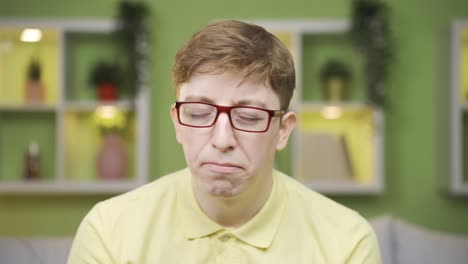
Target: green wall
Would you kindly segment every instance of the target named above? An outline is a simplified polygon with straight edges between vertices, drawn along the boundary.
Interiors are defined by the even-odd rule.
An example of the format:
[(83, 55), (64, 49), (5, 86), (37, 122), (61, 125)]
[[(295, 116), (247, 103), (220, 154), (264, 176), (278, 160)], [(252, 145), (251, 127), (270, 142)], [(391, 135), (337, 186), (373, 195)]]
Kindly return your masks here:
[[(387, 89), (390, 103), (386, 113), (385, 139), (386, 193), (375, 197), (332, 197), (340, 202), (357, 210), (367, 217), (390, 213), (408, 220), (431, 228), (468, 234), (468, 198), (452, 197), (444, 193), (440, 188), (439, 178), (448, 177), (447, 140), (447, 110), (448, 84), (443, 82), (442, 72), (446, 67), (440, 54), (443, 37), (447, 34), (449, 21), (456, 17), (468, 17), (468, 0), (415, 0), (411, 1), (393, 0), (391, 4), (396, 58), (391, 68), (392, 72)], [(351, 0), (330, 0), (326, 1), (308, 0), (247, 0), (227, 1), (211, 0), (189, 1), (171, 0), (147, 1), (151, 8), (152, 15), (149, 22), (152, 28), (153, 60), (151, 94), (151, 177), (155, 178), (184, 166), (182, 151), (175, 141), (169, 115), (169, 106), (174, 100), (170, 77), (173, 58), (178, 49), (193, 33), (211, 20), (220, 18), (265, 19), (277, 18), (290, 19), (345, 18), (349, 16)], [(74, 233), (81, 219), (93, 205), (108, 196), (23, 196), (0, 196), (0, 235), (70, 235)], [(30, 0), (0, 0), (0, 16), (57, 18), (78, 17), (113, 17), (116, 0), (83, 1), (44, 0), (39, 2)]]

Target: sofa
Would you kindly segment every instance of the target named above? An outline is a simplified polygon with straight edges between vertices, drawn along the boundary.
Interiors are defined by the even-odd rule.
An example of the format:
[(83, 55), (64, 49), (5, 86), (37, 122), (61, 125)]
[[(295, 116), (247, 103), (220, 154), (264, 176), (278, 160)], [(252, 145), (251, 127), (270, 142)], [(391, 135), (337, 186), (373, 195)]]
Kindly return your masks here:
[[(428, 264), (468, 264), (468, 237), (440, 232), (432, 231), (407, 222), (389, 215), (385, 215), (377, 218), (369, 220), (376, 233), (378, 239), (382, 257), (382, 264), (417, 264), (421, 263)], [(0, 238), (0, 264), (65, 264), (72, 242), (72, 238), (13, 238)]]
[(434, 231), (427, 229), (389, 215), (385, 215), (374, 219), (369, 220), (378, 238), (383, 264), (468, 264), (468, 236), (464, 236), (442, 232)]
[(32, 238), (14, 237), (5, 237), (0, 239), (0, 264), (65, 264), (72, 244), (72, 238), (68, 237), (36, 237)]

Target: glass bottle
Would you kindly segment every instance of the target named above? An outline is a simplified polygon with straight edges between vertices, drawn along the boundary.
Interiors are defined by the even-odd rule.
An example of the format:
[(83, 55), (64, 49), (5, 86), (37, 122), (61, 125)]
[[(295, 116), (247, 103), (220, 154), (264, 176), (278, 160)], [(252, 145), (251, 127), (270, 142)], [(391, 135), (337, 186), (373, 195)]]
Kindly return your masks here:
[(40, 176), (40, 155), (39, 146), (36, 141), (31, 141), (29, 145), (28, 146), (25, 156), (25, 176), (24, 174), (25, 179), (30, 180), (34, 180), (39, 178)]

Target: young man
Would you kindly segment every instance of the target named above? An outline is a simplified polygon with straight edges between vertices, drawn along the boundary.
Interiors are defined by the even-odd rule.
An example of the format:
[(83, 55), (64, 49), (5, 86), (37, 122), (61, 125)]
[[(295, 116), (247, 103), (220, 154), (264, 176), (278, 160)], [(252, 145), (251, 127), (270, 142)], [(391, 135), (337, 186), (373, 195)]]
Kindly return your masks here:
[(136, 190), (98, 204), (81, 223), (70, 254), (69, 263), (258, 263), (380, 263), (379, 251), (374, 233), (366, 221), (354, 212), (305, 187), (291, 178), (273, 169), (275, 152), (284, 148), (296, 123), (296, 114), (287, 110), (295, 84), (295, 73), (291, 55), (278, 39), (260, 27), (236, 21), (222, 21), (208, 26), (193, 36), (177, 55), (173, 71), (173, 80), (177, 101), (171, 108), (171, 117), (175, 128), (177, 140), (183, 148), (188, 168), (163, 177)]

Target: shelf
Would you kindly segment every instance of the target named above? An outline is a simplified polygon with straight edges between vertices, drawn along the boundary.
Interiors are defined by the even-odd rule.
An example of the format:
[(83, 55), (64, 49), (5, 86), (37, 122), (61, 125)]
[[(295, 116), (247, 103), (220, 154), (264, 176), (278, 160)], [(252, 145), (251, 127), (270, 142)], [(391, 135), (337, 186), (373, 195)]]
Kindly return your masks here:
[(86, 101), (70, 102), (66, 102), (65, 104), (65, 108), (67, 111), (71, 111), (84, 112), (93, 111), (100, 107), (105, 106), (112, 106), (124, 111), (130, 111), (134, 110), (134, 102), (131, 100), (119, 100), (117, 101), (111, 101), (107, 102), (99, 101)]
[(107, 181), (105, 182), (0, 182), (0, 193), (5, 194), (32, 194), (59, 195), (68, 194), (66, 195), (75, 194), (115, 194), (122, 193), (136, 188), (142, 185), (144, 182), (128, 181)]
[[(115, 20), (88, 19), (84, 20), (0, 19), (0, 194), (116, 194), (128, 191), (148, 181), (149, 101), (147, 87), (138, 87), (137, 94), (133, 95), (128, 87), (119, 87), (118, 101), (101, 102), (96, 99), (96, 88), (89, 83), (90, 70), (97, 60), (115, 61), (123, 64), (125, 56), (118, 52), (112, 34), (117, 25)], [(114, 133), (118, 130), (121, 137), (120, 147), (128, 156), (128, 165), (125, 169), (125, 179), (116, 181), (98, 181), (97, 162), (104, 141), (109, 142), (108, 131)], [(42, 68), (41, 80), (45, 88), (45, 99), (36, 104), (26, 104), (26, 87), (33, 87), (26, 80), (26, 70), (33, 57), (39, 57)], [(22, 181), (25, 167), (25, 153), (31, 141), (37, 142), (40, 148), (40, 181)], [(32, 43), (20, 41), (20, 36), (24, 28), (33, 28), (42, 30), (42, 40)], [(103, 157), (116, 158), (112, 154)], [(113, 106), (107, 109), (103, 106)]]
[[(287, 165), (283, 165), (281, 156), (278, 160), (278, 164), (290, 169), (292, 176), (312, 189), (325, 194), (342, 195), (354, 194), (377, 195), (384, 191), (384, 161), (383, 157), (384, 119), (382, 109), (373, 105), (365, 103), (366, 99), (364, 59), (360, 53), (356, 51), (348, 34), (351, 25), (348, 20), (333, 20), (317, 19), (313, 20), (261, 20), (253, 22), (264, 27), (283, 41), (294, 58), (296, 70), (296, 88), (289, 107), (298, 114), (298, 124), (292, 135), (292, 143), (288, 150), (290, 154)], [(337, 102), (326, 101), (321, 77), (324, 66), (333, 60), (345, 64), (349, 70), (351, 78), (346, 88), (345, 100)]]
[(79, 32), (74, 31), (68, 32), (64, 35), (65, 40), (68, 44), (65, 49), (66, 57), (66, 68), (65, 75), (66, 87), (65, 100), (70, 101), (87, 101), (96, 100), (96, 88), (89, 82), (91, 69), (100, 61), (115, 62), (120, 62), (120, 59), (124, 57), (120, 54), (116, 53), (116, 44), (110, 32)]
[(345, 88), (344, 97), (350, 100), (365, 100), (365, 95), (364, 60), (363, 55), (357, 52), (348, 34), (311, 33), (303, 35), (302, 42), (303, 55), (302, 64), (302, 72), (303, 84), (301, 91), (303, 101), (314, 100), (325, 100), (324, 89), (324, 85), (321, 79), (324, 68), (330, 61), (339, 62), (346, 66), (350, 74), (350, 80)]
[(463, 112), (468, 112), (468, 103), (462, 103), (460, 106)]
[(451, 190), (453, 194), (458, 195), (464, 196), (468, 196), (468, 183), (457, 183), (453, 182), (455, 183), (451, 186)]
[(58, 53), (59, 49), (59, 33), (56, 29), (44, 27), (37, 25), (33, 28), (41, 29), (42, 35), (42, 39), (38, 42), (24, 42), (19, 39), (24, 28), (9, 26), (5, 26), (0, 23), (0, 104), (12, 105), (20, 105), (25, 103), (26, 99), (26, 88), (28, 81), (28, 69), (33, 60), (39, 63), (41, 69), (40, 74), (40, 81), (43, 93), (42, 101), (47, 105), (56, 105), (58, 98), (57, 92), (58, 90), (58, 69), (59, 57)]
[(447, 188), (452, 194), (468, 196), (468, 102), (466, 102), (468, 93), (468, 20), (454, 20), (451, 25), (451, 45), (449, 50), (450, 54), (450, 67), (445, 67), (450, 70), (449, 75), (449, 82), (451, 86), (450, 111), (450, 123), (451, 127), (449, 136), (450, 138), (450, 177), (443, 180)]
[(304, 182), (305, 185), (312, 189), (322, 193), (326, 193), (332, 195), (340, 194), (341, 195), (351, 195), (372, 194), (380, 194), (383, 190), (383, 183), (379, 181), (373, 182), (369, 184), (364, 184), (353, 182), (333, 182), (313, 181)]
[(338, 107), (325, 104), (305, 104), (298, 113), (298, 125), (294, 139), (293, 153), (294, 167), (294, 174), (297, 179), (305, 183), (313, 182), (316, 184), (307, 184), (319, 191), (338, 193), (345, 190), (349, 187), (352, 192), (374, 193), (382, 188), (383, 179), (381, 150), (382, 118), (380, 111), (367, 105), (357, 104), (342, 104)]
[(19, 18), (1, 18), (0, 23), (1, 27), (10, 27), (19, 28), (32, 27), (36, 28), (38, 27), (45, 28), (66, 29), (67, 31), (78, 32), (110, 32), (116, 28), (117, 23), (111, 20), (93, 19), (89, 18), (85, 19), (69, 19), (65, 20), (61, 19), (56, 20), (50, 19), (41, 19)]
[(24, 159), (27, 148), (31, 141), (36, 142), (39, 146), (41, 163), (40, 174), (49, 177), (54, 177), (58, 174), (55, 172), (56, 144), (55, 140), (57, 134), (55, 128), (56, 116), (54, 112), (0, 112), (0, 180), (9, 180), (20, 179), (24, 173)]
[[(92, 180), (97, 179), (96, 162), (97, 156), (104, 139), (104, 134), (95, 121), (95, 115), (93, 112), (67, 111), (64, 116), (64, 148), (65, 152), (64, 167), (64, 174), (66, 179), (81, 180), (87, 179)], [(126, 127), (122, 128), (119, 132), (128, 155), (128, 160), (129, 172), (128, 178), (135, 178), (136, 150), (136, 139), (135, 135), (136, 127), (136, 117), (134, 113), (129, 113)]]
[(364, 108), (368, 109), (372, 109), (375, 108), (371, 105), (362, 102), (356, 101), (333, 102), (332, 101), (328, 102), (320, 101), (303, 101), (299, 106), (300, 109), (297, 110), (319, 110), (328, 107), (337, 107), (346, 110), (351, 110), (364, 109)]
[(53, 105), (35, 104), (22, 105), (6, 104), (0, 104), (0, 112), (55, 112), (57, 108), (57, 107)]

